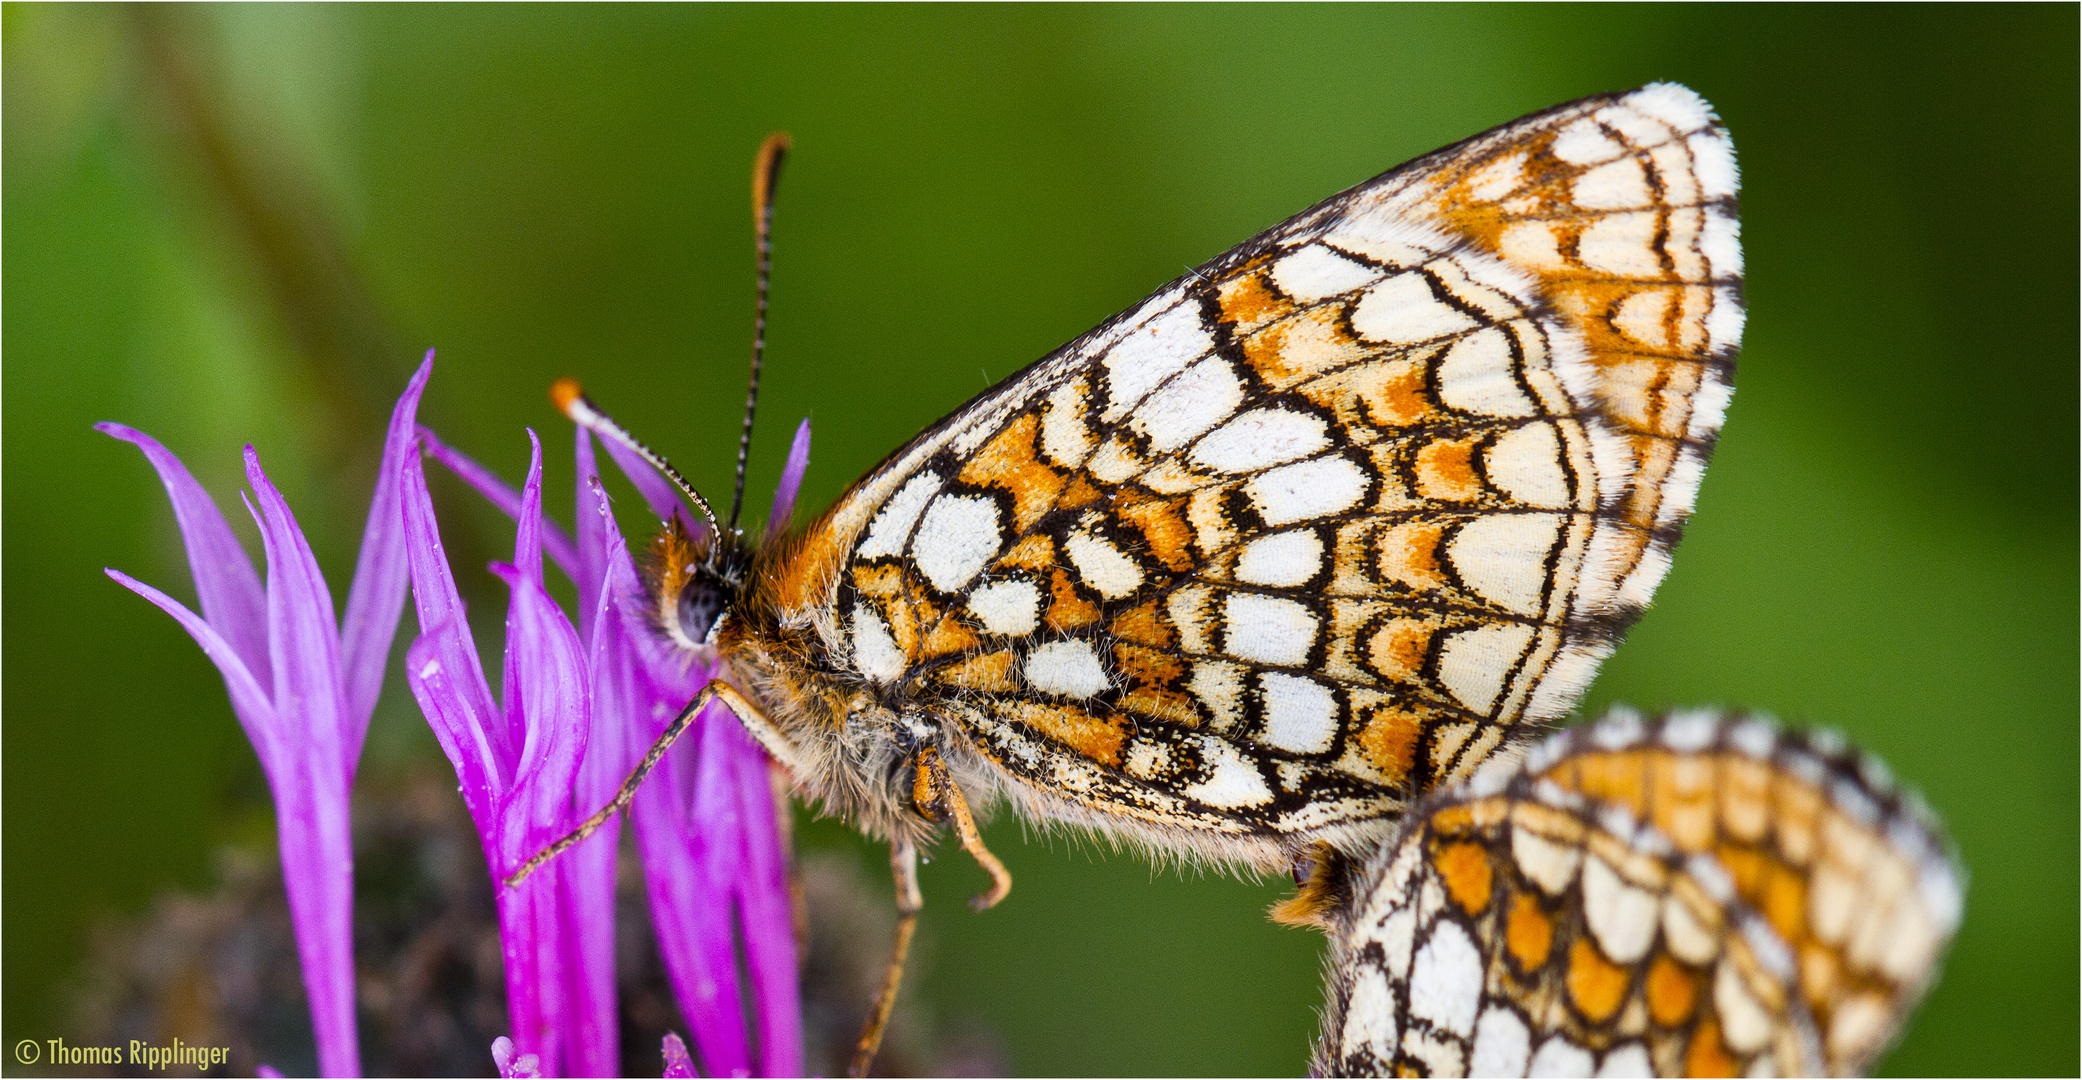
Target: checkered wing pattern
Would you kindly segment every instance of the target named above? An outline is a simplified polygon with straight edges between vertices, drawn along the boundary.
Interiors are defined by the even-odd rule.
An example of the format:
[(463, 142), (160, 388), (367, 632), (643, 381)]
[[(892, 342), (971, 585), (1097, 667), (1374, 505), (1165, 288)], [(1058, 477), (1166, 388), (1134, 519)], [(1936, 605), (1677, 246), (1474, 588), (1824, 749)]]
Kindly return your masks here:
[(1652, 722), (1623, 712), (1534, 749), (1523, 772), (1434, 796), (1410, 815), (1401, 834), (1357, 875), (1351, 906), (1334, 927), (1329, 999), (1316, 1068), (1335, 1075), (1636, 1076), (1855, 1075), (1872, 1063), (1931, 980), (1960, 913), (1960, 881), (1939, 834), (1915, 803), (1894, 792), (1880, 768), (1824, 736), (1785, 733), (1754, 719), (1688, 712)]
[(858, 483), (810, 533), (792, 586), (796, 609), (888, 704), (957, 729), (1016, 803), (1038, 815), (1124, 831), (1164, 846), (1277, 867), (1308, 839), (1359, 848), (1378, 840), (1413, 796), (1519, 747), (1531, 724), (1564, 714), (1660, 578), (1722, 413), (1741, 320), (1731, 144), (1705, 104), (1684, 88), (1661, 85), (1566, 105), (1421, 159), (1344, 193), (1229, 252), (971, 402)]

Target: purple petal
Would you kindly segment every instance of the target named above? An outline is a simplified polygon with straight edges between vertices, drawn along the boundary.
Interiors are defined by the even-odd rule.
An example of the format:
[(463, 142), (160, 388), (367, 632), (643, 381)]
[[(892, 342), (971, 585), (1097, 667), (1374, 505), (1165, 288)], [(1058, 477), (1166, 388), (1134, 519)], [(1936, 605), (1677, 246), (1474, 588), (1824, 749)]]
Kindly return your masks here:
[(697, 519), (690, 510), (678, 488), (640, 455), (611, 439), (604, 439), (601, 444), (622, 472), (638, 490), (655, 516), (664, 522), (677, 515), (691, 536), (697, 538), (705, 535), (708, 527), (705, 521)]
[(430, 376), (434, 353), (430, 348), (394, 408), (340, 632), (348, 724), (345, 739), (347, 760), (358, 760), (361, 743), (381, 689), (383, 675), (406, 596), (409, 576), (404, 549), (404, 531), (396, 473), (416, 434), (416, 408)]
[(274, 717), (273, 705), (251, 669), (233, 646), (209, 623), (163, 592), (114, 569), (104, 569), (107, 575), (121, 585), (146, 599), (173, 617), (193, 638), (223, 675), (234, 712), (266, 770), (271, 774), (279, 767), (284, 755)]
[(797, 429), (776, 490), (767, 528), (767, 538), (771, 540), (781, 534), (790, 519), (808, 463), (811, 437), (811, 422), (806, 417)]
[(516, 1055), (513, 1040), (501, 1035), (491, 1044), (491, 1053), (500, 1076), (506, 1080), (540, 1080), (541, 1074), (538, 1060), (535, 1054)]
[[(431, 429), (421, 426), (417, 430), (423, 451), (476, 491), (508, 517), (517, 519), (521, 510), (521, 495), (493, 472), (441, 441)], [(575, 582), (579, 576), (576, 549), (570, 537), (554, 523), (546, 523), (542, 543), (546, 554), (557, 567)]]
[(256, 1068), (256, 1076), (265, 1080), (282, 1080), (283, 1074), (270, 1064), (262, 1063)]
[(485, 841), (487, 857), (497, 863), (494, 804), (506, 794), (518, 754), (490, 692), (436, 525), (419, 454), (410, 450), (398, 473), (414, 604), (421, 634), (408, 651), (407, 683), (454, 766), (467, 803)]
[(539, 441), (530, 430), (531, 458), (516, 538), (515, 564), (491, 568), (511, 587), (504, 672), (504, 711), (511, 730), (524, 736), (513, 792), (521, 801), (504, 813), (521, 815), (509, 819), (507, 843), (530, 848), (510, 853), (519, 860), (554, 838), (567, 822), (571, 784), (584, 753), (591, 720), (590, 690), (585, 679), (584, 654), (574, 627), (541, 585), (541, 458)]
[(792, 1076), (803, 1075), (801, 1013), (792, 902), (787, 861), (779, 841), (774, 793), (765, 753), (739, 723), (725, 723), (728, 736), (717, 741), (725, 745), (741, 813), (743, 869), (733, 880), (739, 903), (742, 939), (756, 1004), (762, 1076)]
[(574, 521), (577, 573), (575, 579), (579, 594), (578, 612), (587, 620), (580, 625), (589, 640), (594, 629), (590, 615), (597, 607), (606, 569), (602, 517), (612, 522), (611, 510), (605, 509), (605, 498), (597, 488), (598, 468), (592, 434), (588, 429), (574, 425), (575, 443), (574, 451), (576, 504)]
[(331, 761), (341, 770), (342, 791), (351, 782), (353, 763), (344, 759), (342, 729), (346, 714), (339, 642), (331, 595), (305, 538), (287, 504), (261, 468), (252, 446), (244, 448), (248, 480), (260, 505), (253, 515), (261, 531), (268, 568), (267, 589), (268, 636), (276, 714), (286, 737), (303, 746), (314, 760)]
[(338, 638), (330, 593), (306, 541), (287, 504), (261, 468), (253, 448), (245, 449), (248, 479), (260, 506), (254, 515), (262, 533), (268, 567), (267, 590), (270, 658), (273, 666), (275, 718), (291, 767), (269, 776), (274, 795), (286, 890), (311, 1012), (322, 1074), (333, 1077), (361, 1075), (355, 1018), (352, 851), (348, 805), (355, 763), (345, 752), (348, 720)]
[(676, 1033), (668, 1032), (662, 1039), (662, 1051), (664, 1066), (661, 1076), (667, 1080), (681, 1080), (698, 1077), (692, 1060), (684, 1043)]
[(266, 689), (270, 675), (267, 656), (264, 590), (251, 562), (214, 502), (177, 457), (148, 435), (121, 424), (106, 422), (95, 425), (96, 430), (137, 446), (157, 472), (168, 493), (186, 549), (203, 616)]

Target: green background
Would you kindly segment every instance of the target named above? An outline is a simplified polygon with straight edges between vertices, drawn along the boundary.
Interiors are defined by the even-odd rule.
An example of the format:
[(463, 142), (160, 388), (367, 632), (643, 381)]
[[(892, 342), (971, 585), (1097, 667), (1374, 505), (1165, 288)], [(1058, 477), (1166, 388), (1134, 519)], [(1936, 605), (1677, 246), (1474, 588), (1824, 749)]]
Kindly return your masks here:
[[(213, 671), (173, 623), (101, 576), (112, 565), (193, 597), (164, 497), (137, 453), (88, 429), (111, 418), (154, 432), (237, 514), (238, 445), (255, 443), (344, 594), (383, 416), (420, 349), (441, 349), (424, 416), (452, 442), (516, 478), (525, 464), (524, 424), (568, 446), (543, 388), (568, 372), (710, 491), (727, 490), (750, 318), (747, 163), (766, 130), (795, 134), (779, 215), (771, 352), (752, 490), (769, 491), (795, 418), (817, 424), (807, 500), (820, 506), (881, 455), (947, 410), (1197, 263), (1322, 197), (1434, 147), (1583, 94), (1678, 79), (1717, 105), (1740, 152), (1751, 316), (1731, 415), (1674, 572), (1587, 702), (1732, 703), (1843, 729), (1923, 790), (1951, 827), (1971, 876), (1965, 921), (1945, 974), (1885, 1071), (2074, 1074), (2077, 1058), (2077, 16), (2074, 8), (1454, 7), (249, 7), (158, 12), (9, 5), (5, 10), (4, 1041), (62, 1035), (59, 991), (96, 919), (141, 911), (160, 889), (207, 887), (213, 846), (266, 835), (264, 789)], [(980, 1019), (1020, 1073), (1299, 1073), (1315, 1019), (1318, 939), (1263, 921), (1280, 887), (1162, 871), (1088, 843), (1027, 837), (1009, 820), (989, 832), (1019, 884), (1001, 909), (972, 917), (955, 901), (981, 883), (966, 859), (927, 868), (934, 964), (921, 989), (940, 1014)], [(369, 751), (378, 759), (434, 752), (394, 670)], [(483, 510), (458, 527), (458, 566), (482, 564), (511, 536)], [(501, 603), (488, 578), (470, 585), (481, 613)]]

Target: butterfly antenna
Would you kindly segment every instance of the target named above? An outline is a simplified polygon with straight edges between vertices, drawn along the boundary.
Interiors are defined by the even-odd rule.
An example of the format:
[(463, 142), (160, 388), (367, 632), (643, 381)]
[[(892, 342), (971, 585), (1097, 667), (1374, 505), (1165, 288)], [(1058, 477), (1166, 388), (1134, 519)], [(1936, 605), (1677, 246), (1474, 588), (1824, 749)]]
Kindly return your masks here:
[(566, 377), (555, 380), (550, 390), (550, 397), (560, 411), (576, 424), (637, 453), (669, 480), (697, 507), (712, 527), (721, 530), (710, 504), (668, 461), (639, 441), (587, 398), (576, 380)]
[(782, 163), (792, 143), (786, 132), (774, 132), (765, 139), (755, 161), (752, 183), (756, 262), (756, 292), (754, 337), (748, 389), (737, 459), (734, 492), (727, 528), (736, 530), (744, 499), (750, 446), (762, 367), (768, 307), (772, 245), (771, 232), (774, 195)]

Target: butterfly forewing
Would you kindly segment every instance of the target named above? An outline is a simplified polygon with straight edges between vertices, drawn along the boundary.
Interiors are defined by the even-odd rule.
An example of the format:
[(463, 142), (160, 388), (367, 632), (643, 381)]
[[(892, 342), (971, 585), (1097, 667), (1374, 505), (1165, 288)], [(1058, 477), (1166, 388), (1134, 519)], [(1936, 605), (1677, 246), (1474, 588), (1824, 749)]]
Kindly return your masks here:
[(1428, 157), (1347, 192), (1242, 245), (970, 403), (862, 479), (808, 535), (782, 599), (887, 703), (951, 726), (996, 767), (1005, 793), (1048, 817), (1122, 829), (1165, 846), (1234, 857), (1279, 866), (1303, 840), (1377, 838), (1413, 796), (1517, 748), (1533, 723), (1565, 713), (1659, 577), (1720, 417), (1739, 316), (1728, 143), (1702, 102), (1679, 88), (1655, 87), (1562, 107)]

